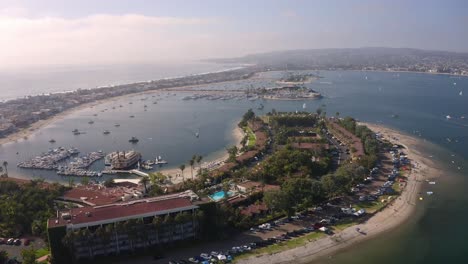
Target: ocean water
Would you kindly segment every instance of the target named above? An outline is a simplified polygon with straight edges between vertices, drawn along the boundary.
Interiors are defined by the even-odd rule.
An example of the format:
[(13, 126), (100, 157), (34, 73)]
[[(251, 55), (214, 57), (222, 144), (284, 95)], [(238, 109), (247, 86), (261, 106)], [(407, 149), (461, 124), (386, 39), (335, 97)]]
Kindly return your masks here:
[[(49, 172), (14, 168), (17, 162), (35, 156), (51, 147), (62, 146), (75, 146), (82, 152), (101, 150), (106, 151), (136, 149), (142, 153), (144, 158), (153, 158), (159, 154), (169, 161), (168, 167), (175, 167), (189, 160), (194, 153), (204, 155), (206, 160), (222, 152), (233, 143), (232, 129), (245, 111), (252, 107), (259, 115), (275, 109), (279, 111), (302, 111), (305, 102), (307, 111), (315, 111), (319, 106), (331, 116), (339, 111), (341, 117), (349, 115), (363, 121), (383, 124), (421, 138), (429, 143), (421, 150), (432, 156), (437, 165), (444, 168), (444, 173), (431, 188), (434, 193), (410, 220), (399, 228), (385, 235), (361, 244), (327, 258), (321, 259), (320, 263), (468, 263), (467, 245), (465, 239), (468, 235), (468, 193), (465, 189), (468, 184), (467, 170), (468, 166), (468, 78), (411, 73), (358, 72), (349, 71), (320, 72), (323, 78), (306, 85), (323, 94), (324, 99), (312, 101), (217, 100), (213, 101), (202, 99), (192, 101), (182, 100), (188, 93), (157, 93), (146, 95), (137, 95), (78, 111), (45, 127), (27, 139), (0, 146), (0, 160), (8, 160), (10, 174), (19, 177), (43, 177), (49, 180), (68, 180)], [(207, 85), (199, 89), (246, 89), (252, 87), (269, 87), (285, 73), (267, 72), (257, 78), (229, 83)], [(84, 135), (74, 136), (71, 131), (75, 128), (85, 131)], [(138, 137), (141, 141), (134, 145), (127, 141), (132, 136)], [(102, 135), (105, 129), (111, 130), (111, 135)], [(58, 142), (52, 145), (48, 142), (52, 137)], [(102, 162), (94, 164), (95, 169), (102, 167)], [(263, 110), (257, 109), (261, 102), (264, 106)], [(96, 122), (92, 125), (88, 124), (89, 119)], [(115, 122), (122, 125), (118, 128), (114, 127)], [(458, 95), (463, 89), (466, 95)], [(195, 135), (196, 131), (200, 133), (199, 139)]]
[(76, 66), (55, 66), (39, 67), (17, 70), (0, 70), (0, 101), (8, 100), (26, 96), (77, 90), (81, 88), (83, 89), (94, 88), (102, 86), (125, 84), (153, 80), (191, 75), (224, 70), (239, 67), (239, 65), (223, 64), (219, 64), (187, 61), (182, 63), (119, 65), (98, 65)]

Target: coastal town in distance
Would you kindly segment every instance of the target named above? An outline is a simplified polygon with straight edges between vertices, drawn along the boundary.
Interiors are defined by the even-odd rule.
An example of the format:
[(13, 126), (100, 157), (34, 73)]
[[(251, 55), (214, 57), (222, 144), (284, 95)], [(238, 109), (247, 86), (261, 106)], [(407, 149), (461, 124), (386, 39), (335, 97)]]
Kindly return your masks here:
[(467, 3), (459, 0), (397, 1), (390, 0), (204, 1), (162, 0), (158, 1), (29, 0), (0, 2), (0, 198), (0, 264), (229, 264), (411, 264), (468, 263), (466, 246), (468, 211), (468, 60)]

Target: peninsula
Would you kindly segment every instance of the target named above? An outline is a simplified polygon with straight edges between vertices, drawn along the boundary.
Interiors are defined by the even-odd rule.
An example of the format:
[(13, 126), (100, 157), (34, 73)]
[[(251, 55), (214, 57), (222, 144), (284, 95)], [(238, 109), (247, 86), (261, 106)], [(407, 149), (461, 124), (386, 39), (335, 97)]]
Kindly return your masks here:
[[(196, 165), (196, 156), (190, 163), (191, 177), (184, 177), (184, 166), (180, 168), (182, 180), (175, 184), (163, 173), (151, 174), (147, 179), (143, 178), (132, 196), (122, 194), (121, 198), (115, 195), (122, 187), (111, 182), (90, 191), (90, 187), (73, 187), (62, 194), (61, 199), (67, 201), (70, 207), (49, 218), (47, 230), (53, 259), (60, 262), (72, 259), (82, 262), (92, 263), (110, 259), (125, 252), (143, 252), (142, 257), (127, 259), (119, 255), (121, 263), (146, 263), (153, 258), (162, 258), (163, 263), (173, 259), (183, 259), (190, 261), (235, 261), (239, 263), (294, 263), (311, 260), (395, 227), (407, 219), (423, 197), (418, 194), (422, 182), (437, 174), (431, 163), (413, 148), (421, 143), (414, 138), (380, 126), (358, 123), (352, 118), (328, 118), (321, 114), (302, 112), (293, 113), (271, 112), (264, 116), (257, 116), (250, 109), (237, 126), (245, 132), (240, 146), (228, 147), (226, 160), (218, 167)], [(168, 245), (183, 245), (186, 241), (198, 241), (182, 251)], [(152, 255), (145, 257), (148, 248)], [(85, 197), (102, 197), (91, 200)]]

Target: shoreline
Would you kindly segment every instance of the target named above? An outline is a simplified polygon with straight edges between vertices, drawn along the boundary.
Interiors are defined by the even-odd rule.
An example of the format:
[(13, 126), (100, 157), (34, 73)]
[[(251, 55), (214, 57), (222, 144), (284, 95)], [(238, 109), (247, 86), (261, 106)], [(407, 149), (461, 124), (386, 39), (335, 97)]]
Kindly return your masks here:
[(324, 257), (333, 255), (344, 249), (358, 244), (359, 243), (385, 233), (399, 226), (411, 218), (417, 209), (419, 193), (425, 180), (435, 178), (440, 174), (440, 169), (436, 168), (434, 162), (427, 158), (415, 148), (425, 143), (418, 139), (404, 133), (378, 124), (360, 123), (368, 126), (372, 131), (381, 133), (384, 138), (404, 146), (406, 152), (411, 160), (412, 170), (405, 187), (399, 197), (381, 211), (377, 213), (366, 222), (358, 225), (360, 229), (367, 233), (367, 235), (362, 235), (355, 231), (356, 225), (351, 226), (332, 236), (329, 236), (312, 241), (303, 246), (283, 251), (269, 255), (254, 256), (246, 259), (242, 259), (236, 262), (244, 264), (251, 263), (259, 264), (276, 263), (310, 263)]
[[(225, 149), (208, 154), (208, 158), (211, 154), (214, 156), (209, 159), (203, 160), (201, 166), (203, 167), (207, 164), (217, 164), (217, 165), (209, 168), (208, 170), (213, 170), (222, 166), (229, 157), (229, 155)], [(169, 168), (156, 171), (168, 176), (172, 177), (171, 183), (176, 184), (183, 182), (183, 180), (181, 176), (181, 172), (179, 168)], [(236, 125), (232, 131), (231, 135), (234, 139), (235, 144), (238, 148), (242, 147), (240, 143), (244, 136), (243, 130)], [(183, 165), (187, 166), (184, 171), (184, 180), (191, 179), (190, 165), (188, 163)], [(194, 164), (194, 179), (198, 178), (198, 164)]]

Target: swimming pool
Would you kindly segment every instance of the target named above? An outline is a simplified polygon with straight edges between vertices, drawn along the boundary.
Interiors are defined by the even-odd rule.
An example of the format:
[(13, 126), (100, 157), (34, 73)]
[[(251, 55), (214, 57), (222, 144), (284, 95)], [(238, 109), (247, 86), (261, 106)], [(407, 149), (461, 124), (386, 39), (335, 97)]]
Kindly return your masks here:
[[(226, 194), (224, 191), (219, 191), (209, 196), (212, 200), (217, 201), (218, 201), (224, 198)], [(227, 197), (231, 197), (233, 194), (232, 192), (228, 191), (227, 193)]]

